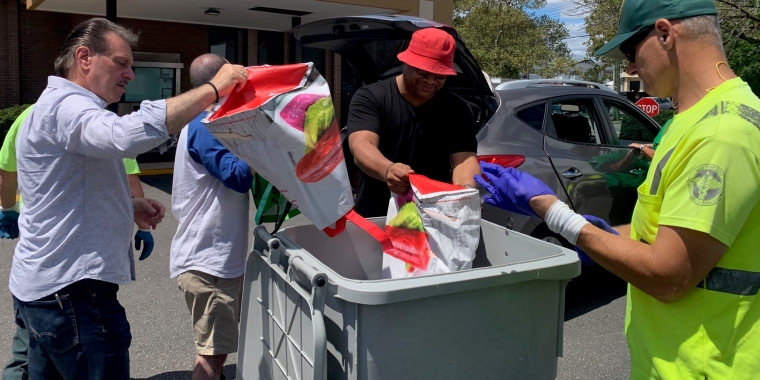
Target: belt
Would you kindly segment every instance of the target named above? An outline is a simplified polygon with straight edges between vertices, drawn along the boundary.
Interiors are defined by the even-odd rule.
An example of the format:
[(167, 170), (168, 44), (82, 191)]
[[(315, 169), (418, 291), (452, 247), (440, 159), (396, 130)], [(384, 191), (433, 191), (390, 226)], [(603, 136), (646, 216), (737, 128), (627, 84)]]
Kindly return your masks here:
[(760, 288), (760, 272), (753, 272), (715, 267), (708, 274), (697, 286), (704, 289), (719, 292), (743, 296), (752, 296), (757, 295)]
[[(760, 272), (754, 272), (716, 267), (715, 266), (708, 274), (696, 287), (712, 291), (743, 296), (752, 296), (757, 295), (760, 290)], [(643, 239), (640, 239), (640, 242), (650, 244)]]
[(100, 299), (116, 299), (119, 285), (99, 280), (91, 279), (83, 279), (70, 284), (54, 293), (35, 301), (48, 301), (57, 300), (56, 296), (68, 295), (72, 299), (88, 299), (94, 296), (98, 297)]

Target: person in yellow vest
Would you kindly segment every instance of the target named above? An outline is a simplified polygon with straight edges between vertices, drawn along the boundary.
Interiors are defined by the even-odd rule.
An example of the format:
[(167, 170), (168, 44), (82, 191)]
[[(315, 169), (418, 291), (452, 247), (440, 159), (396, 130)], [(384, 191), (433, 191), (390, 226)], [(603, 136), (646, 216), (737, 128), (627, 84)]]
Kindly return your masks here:
[[(9, 129), (0, 149), (0, 239), (18, 239), (18, 228), (17, 223), (20, 208), (16, 198), (18, 187), (16, 173), (16, 139), (21, 125), (32, 110), (33, 106), (30, 106), (19, 115)], [(11, 360), (2, 371), (2, 380), (23, 379), (28, 379), (27, 351), (29, 343), (29, 333), (18, 315), (16, 315), (17, 329), (12, 341), (11, 354)], [(144, 245), (139, 260), (143, 260), (151, 255), (154, 245), (154, 240), (150, 231), (151, 227), (137, 221), (138, 230), (135, 235), (135, 246), (138, 250)], [(144, 198), (143, 189), (139, 178), (140, 170), (136, 160), (132, 159), (123, 159), (132, 197)]]
[(532, 176), (514, 169), (483, 165), (484, 178), (477, 179), (490, 194), (483, 202), (525, 213), (535, 213), (546, 221), (548, 227), (576, 245), (602, 266), (629, 283), (625, 327), (631, 361), (631, 379), (756, 379), (760, 377), (760, 248), (760, 190), (760, 101), (747, 84), (735, 75), (726, 62), (715, 5), (712, 0), (627, 0), (622, 4), (619, 34), (598, 51), (598, 55), (629, 59), (628, 74), (639, 74), (651, 96), (673, 98), (678, 105), (677, 113), (655, 152), (646, 180), (638, 189), (638, 199), (630, 225), (612, 228), (599, 218), (578, 215), (556, 198), (547, 186)]

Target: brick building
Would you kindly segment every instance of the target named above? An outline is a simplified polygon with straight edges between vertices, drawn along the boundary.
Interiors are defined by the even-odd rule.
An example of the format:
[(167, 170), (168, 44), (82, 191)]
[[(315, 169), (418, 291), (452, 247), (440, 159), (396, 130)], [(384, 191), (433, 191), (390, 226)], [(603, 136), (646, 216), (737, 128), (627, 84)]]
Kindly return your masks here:
[(272, 64), (312, 61), (331, 85), (335, 97), (336, 111), (340, 116), (341, 98), (345, 84), (356, 80), (339, 56), (325, 51), (300, 47), (288, 32), (293, 26), (322, 18), (369, 14), (404, 14), (418, 16), (449, 24), (452, 19), (453, 4), (452, 0), (225, 0), (0, 0), (0, 108), (35, 102), (47, 83), (47, 76), (53, 75), (53, 63), (67, 34), (77, 23), (94, 16), (105, 16), (107, 9), (116, 9), (117, 22), (140, 33), (140, 41), (135, 60), (153, 59), (174, 63), (166, 65), (177, 68), (176, 87), (168, 91), (168, 95), (189, 89), (190, 83), (187, 70), (193, 58), (203, 53), (212, 52), (225, 55), (231, 62), (245, 65)]

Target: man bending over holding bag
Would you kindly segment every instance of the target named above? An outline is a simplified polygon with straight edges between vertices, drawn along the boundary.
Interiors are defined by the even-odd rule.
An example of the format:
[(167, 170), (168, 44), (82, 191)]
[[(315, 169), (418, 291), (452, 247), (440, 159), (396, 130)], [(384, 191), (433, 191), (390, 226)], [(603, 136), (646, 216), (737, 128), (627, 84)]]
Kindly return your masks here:
[(349, 146), (360, 172), (355, 210), (364, 217), (386, 216), (391, 191), (402, 195), (410, 188), (408, 174), (421, 174), (435, 180), (471, 187), (476, 186), (472, 176), (481, 173), (476, 157), (477, 146), (475, 121), (466, 105), (446, 90), (441, 90), (448, 76), (456, 75), (454, 69), (455, 39), (445, 31), (434, 28), (428, 28), (414, 32), (408, 49), (397, 56), (404, 65), (402, 74), (367, 86), (358, 90), (352, 99), (347, 122)]

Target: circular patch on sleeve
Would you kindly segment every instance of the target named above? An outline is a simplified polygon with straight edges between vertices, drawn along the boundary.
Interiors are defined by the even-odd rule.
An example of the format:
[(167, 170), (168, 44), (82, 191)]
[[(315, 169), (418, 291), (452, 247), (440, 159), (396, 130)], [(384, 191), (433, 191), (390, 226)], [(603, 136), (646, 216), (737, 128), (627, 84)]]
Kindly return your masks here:
[(699, 166), (693, 170), (688, 183), (690, 199), (696, 204), (702, 206), (714, 205), (721, 199), (724, 185), (724, 173), (722, 169), (715, 165), (711, 164), (707, 164)]

